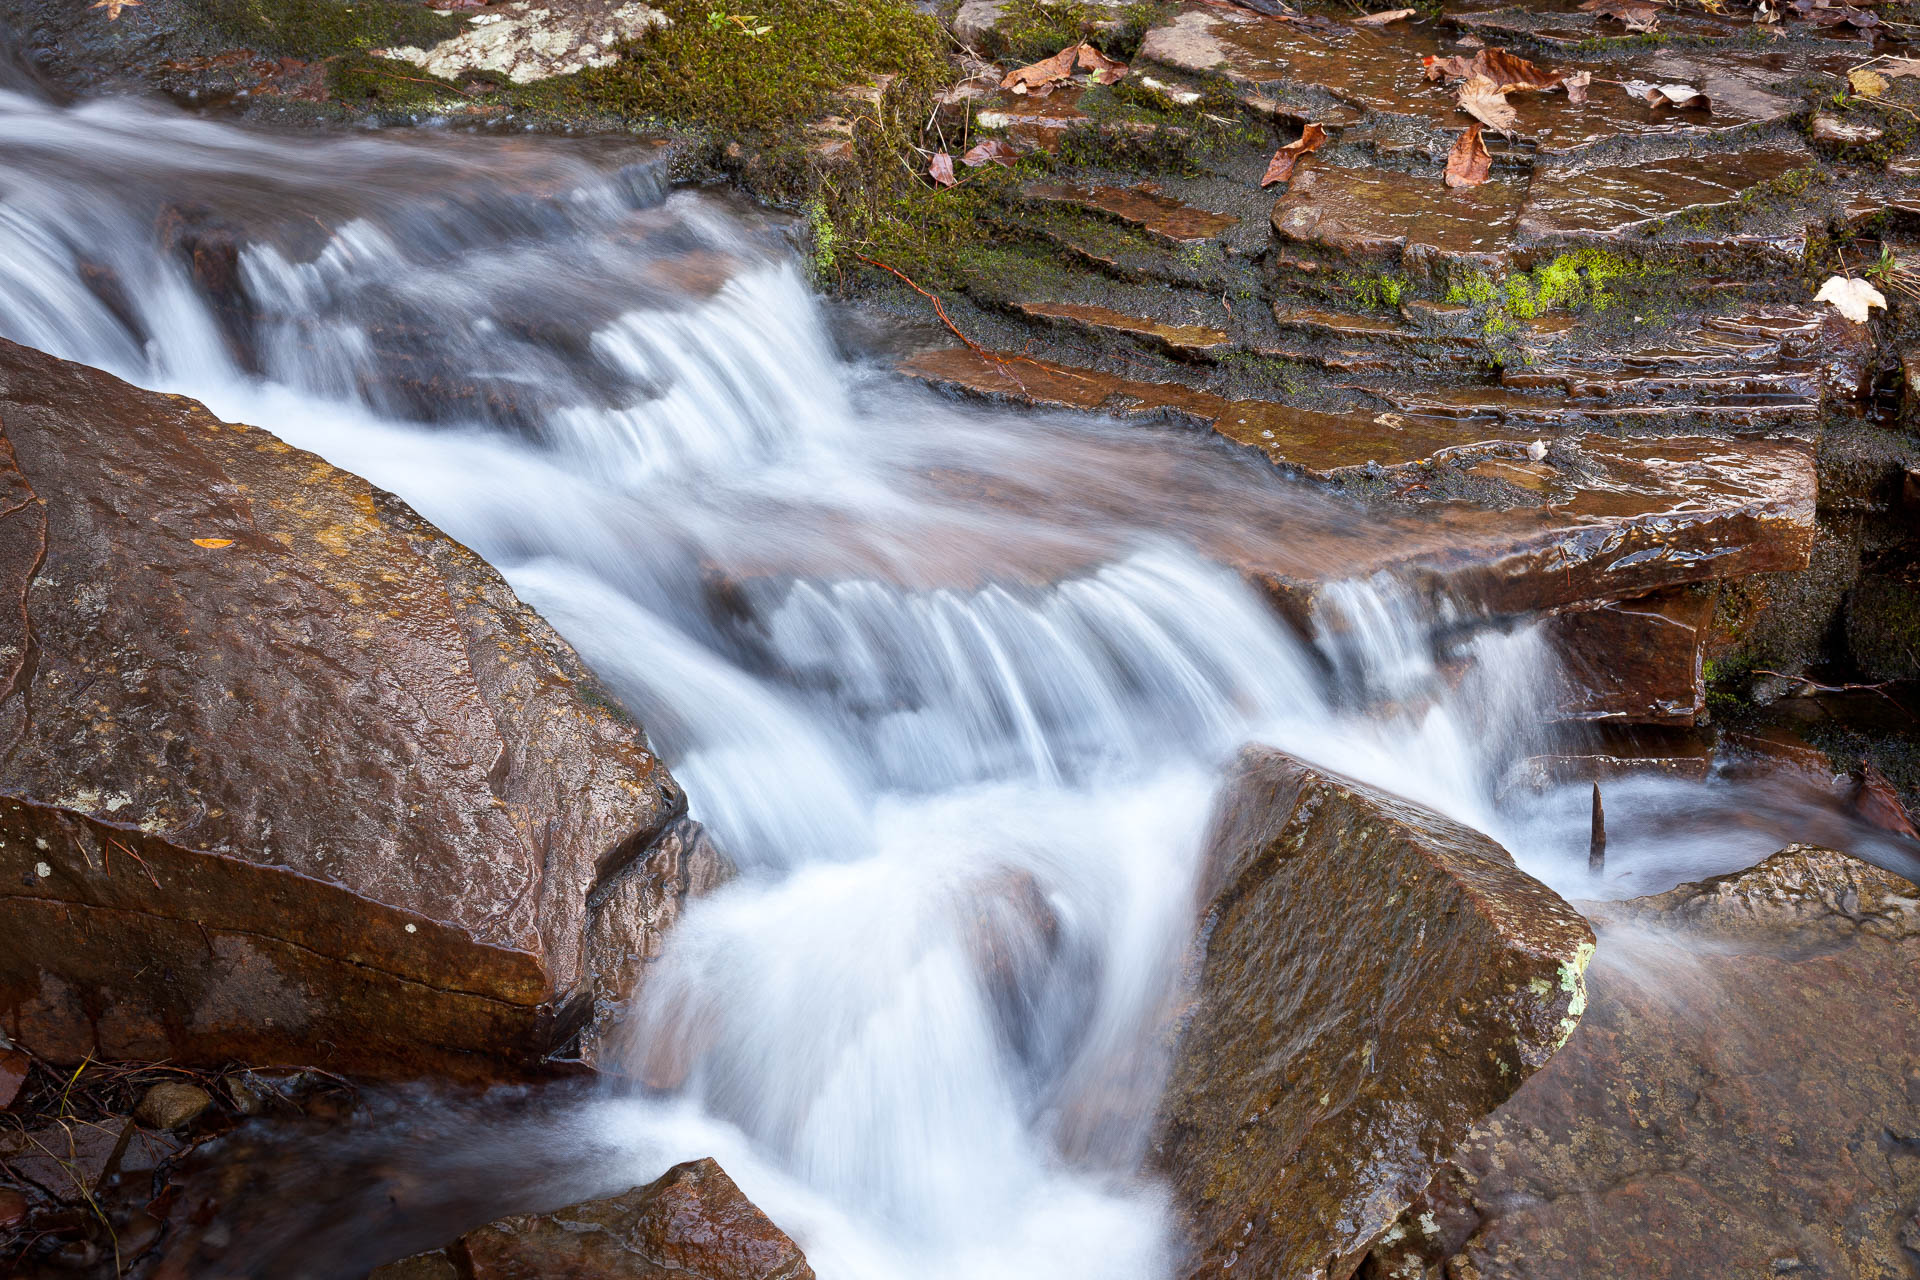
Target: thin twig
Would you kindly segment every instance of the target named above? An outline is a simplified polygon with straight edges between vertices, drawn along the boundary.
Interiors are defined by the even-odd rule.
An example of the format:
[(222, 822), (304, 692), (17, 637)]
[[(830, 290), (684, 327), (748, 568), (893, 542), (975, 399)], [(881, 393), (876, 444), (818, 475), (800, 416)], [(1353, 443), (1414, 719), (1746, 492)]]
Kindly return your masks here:
[(1773, 670), (1754, 668), (1752, 674), (1770, 676), (1793, 681), (1812, 692), (1827, 693), (1874, 692), (1885, 698), (1904, 711), (1908, 710), (1886, 690), (1894, 682), (1827, 684), (1813, 680), (1803, 675), (1794, 675)]
[(854, 251), (852, 256), (863, 262), (892, 274), (930, 302), (936, 314), (943, 324), (973, 352), (997, 364), (1004, 365), (1004, 361), (980, 346), (960, 330), (947, 314), (941, 298), (921, 286), (897, 268)]
[(141, 868), (156, 889), (161, 888), (160, 883), (150, 867), (142, 857), (125, 844), (111, 838), (107, 838), (106, 843), (109, 847), (118, 848), (132, 858)]

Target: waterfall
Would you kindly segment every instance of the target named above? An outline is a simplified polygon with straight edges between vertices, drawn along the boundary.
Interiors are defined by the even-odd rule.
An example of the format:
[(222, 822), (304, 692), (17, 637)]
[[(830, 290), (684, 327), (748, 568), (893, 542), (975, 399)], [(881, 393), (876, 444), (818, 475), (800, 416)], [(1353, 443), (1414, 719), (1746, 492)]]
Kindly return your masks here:
[[(1203, 547), (1243, 509), (1326, 528), (1365, 517), (1194, 432), (958, 405), (841, 353), (777, 226), (664, 187), (652, 157), (521, 139), (341, 136), (282, 139), (119, 100), (65, 109), (0, 89), (0, 335), (207, 403), (386, 486), (493, 562), (637, 711), (742, 877), (687, 912), (624, 1034), (625, 1066), (658, 1095), (604, 1103), (591, 1150), (613, 1180), (650, 1178), (672, 1160), (712, 1154), (803, 1244), (821, 1277), (1163, 1276), (1171, 1266), (1161, 1194), (1136, 1171), (1155, 1088), (1150, 1040), (1186, 941), (1205, 819), (1219, 765), (1243, 741), (1267, 740), (1499, 832), (1494, 783), (1543, 720), (1554, 660), (1535, 630), (1475, 626), (1386, 580), (1336, 582), (1303, 637)], [(335, 1274), (309, 1252), (276, 1274)]]

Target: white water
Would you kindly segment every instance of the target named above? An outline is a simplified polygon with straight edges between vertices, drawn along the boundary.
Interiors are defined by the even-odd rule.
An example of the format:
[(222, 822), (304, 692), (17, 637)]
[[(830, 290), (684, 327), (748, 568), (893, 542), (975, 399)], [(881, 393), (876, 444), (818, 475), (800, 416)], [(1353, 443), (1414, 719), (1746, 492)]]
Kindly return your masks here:
[[(388, 486), (495, 564), (635, 707), (720, 843), (748, 874), (689, 912), (650, 985), (625, 1049), (631, 1070), (671, 1089), (646, 1101), (605, 1101), (571, 1133), (619, 1186), (710, 1153), (803, 1245), (821, 1277), (1160, 1277), (1171, 1265), (1159, 1191), (1136, 1174), (1158, 1076), (1146, 1044), (1191, 924), (1196, 855), (1219, 764), (1243, 741), (1270, 741), (1499, 833), (1524, 830), (1520, 856), (1562, 884), (1580, 885), (1569, 854), (1583, 817), (1503, 814), (1493, 785), (1540, 724), (1553, 661), (1533, 632), (1484, 629), (1436, 662), (1435, 617), (1389, 581), (1334, 588), (1309, 645), (1199, 547), (1250, 511), (1273, 544), (1363, 519), (1187, 432), (966, 409), (841, 356), (775, 230), (691, 194), (663, 197), (646, 162), (612, 169), (605, 154), (517, 139), (276, 139), (115, 101), (66, 110), (0, 91), (0, 334), (207, 403)], [(248, 228), (240, 271), (254, 320), (237, 340), (154, 230), (164, 208), (186, 203)], [(1715, 855), (1740, 862), (1778, 846), (1761, 836)]]

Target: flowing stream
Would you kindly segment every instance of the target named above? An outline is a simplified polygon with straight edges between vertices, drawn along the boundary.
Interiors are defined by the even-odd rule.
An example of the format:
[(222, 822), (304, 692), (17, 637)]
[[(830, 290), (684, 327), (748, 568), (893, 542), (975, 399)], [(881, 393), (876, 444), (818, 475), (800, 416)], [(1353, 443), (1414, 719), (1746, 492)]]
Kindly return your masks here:
[[(1157, 1079), (1148, 1043), (1188, 936), (1200, 842), (1220, 766), (1242, 742), (1265, 741), (1398, 791), (1506, 839), (1523, 864), (1574, 897), (1647, 891), (1752, 861), (1783, 843), (1774, 829), (1667, 839), (1650, 816), (1711, 804), (1701, 790), (1649, 783), (1620, 801), (1607, 885), (1586, 879), (1584, 790), (1502, 800), (1507, 770), (1539, 740), (1558, 677), (1536, 629), (1486, 624), (1413, 598), (1388, 581), (1336, 582), (1304, 638), (1217, 558), (1225, 545), (1334, 581), (1350, 538), (1387, 535), (1362, 510), (1292, 482), (1203, 432), (963, 405), (902, 381), (811, 294), (782, 224), (707, 195), (671, 191), (644, 146), (474, 135), (275, 137), (126, 100), (65, 107), (0, 87), (0, 335), (207, 403), (386, 486), (489, 559), (633, 706), (742, 878), (688, 912), (621, 1042), (626, 1067), (662, 1087), (642, 1098), (595, 1096), (555, 1116), (442, 1121), (475, 1180), (514, 1164), (519, 1209), (624, 1187), (690, 1156), (714, 1154), (828, 1277), (1160, 1277), (1172, 1266), (1161, 1196), (1138, 1171)], [(320, 1225), (280, 1230), (257, 1274), (346, 1276), (432, 1234), (375, 1242), (309, 1205)]]

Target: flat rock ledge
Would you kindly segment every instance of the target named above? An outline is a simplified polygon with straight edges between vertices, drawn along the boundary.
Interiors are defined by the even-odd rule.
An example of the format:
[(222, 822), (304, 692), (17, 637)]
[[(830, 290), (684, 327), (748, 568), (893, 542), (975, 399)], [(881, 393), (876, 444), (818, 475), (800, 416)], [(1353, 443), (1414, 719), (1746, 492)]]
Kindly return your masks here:
[(1920, 979), (1920, 888), (1836, 851), (1794, 845), (1748, 870), (1623, 903), (1591, 904), (1601, 946), (1590, 973), (1591, 1007), (1564, 1051), (1468, 1136), (1429, 1187), (1374, 1250), (1363, 1273), (1370, 1280), (1510, 1280), (1690, 1279), (1708, 1276), (1897, 1276), (1912, 1273), (1920, 1177), (1912, 1136), (1920, 1130), (1920, 1014), (1911, 995)]
[(97, 371), (0, 341), (0, 937), (0, 1029), (46, 1059), (301, 1062), (370, 1074), (490, 1078), (531, 1068), (590, 1016), (595, 955), (642, 954), (645, 939), (596, 935), (641, 928), (648, 912), (601, 907), (633, 898), (619, 884), (684, 812), (686, 800), (633, 721), (600, 689), (571, 648), (482, 561), (390, 495), (256, 428), (221, 422), (192, 400), (144, 392)]
[(811, 1280), (815, 1276), (799, 1247), (752, 1203), (714, 1160), (702, 1159), (674, 1166), (655, 1182), (618, 1195), (543, 1214), (512, 1216), (476, 1229), (445, 1248), (392, 1263), (375, 1271), (369, 1280), (666, 1280)]
[(1496, 843), (1439, 815), (1265, 748), (1251, 748), (1228, 781), (1212, 835), (1204, 921), (1191, 970), (1198, 976), (1182, 1019), (1155, 1142), (1155, 1157), (1189, 1229), (1188, 1277), (1257, 1276), (1286, 1280), (1345, 1280), (1430, 1179), (1447, 1152), (1564, 1044), (1586, 1005), (1583, 973), (1594, 948), (1593, 934), (1576, 910), (1520, 870)]
[(527, 83), (613, 64), (618, 58), (618, 45), (653, 29), (670, 25), (668, 16), (642, 3), (607, 4), (591, 0), (549, 3), (515, 0), (469, 18), (471, 29), (426, 49), (408, 46), (387, 49), (384, 56), (417, 65), (430, 74), (452, 80), (477, 70), (502, 74), (515, 83)]

